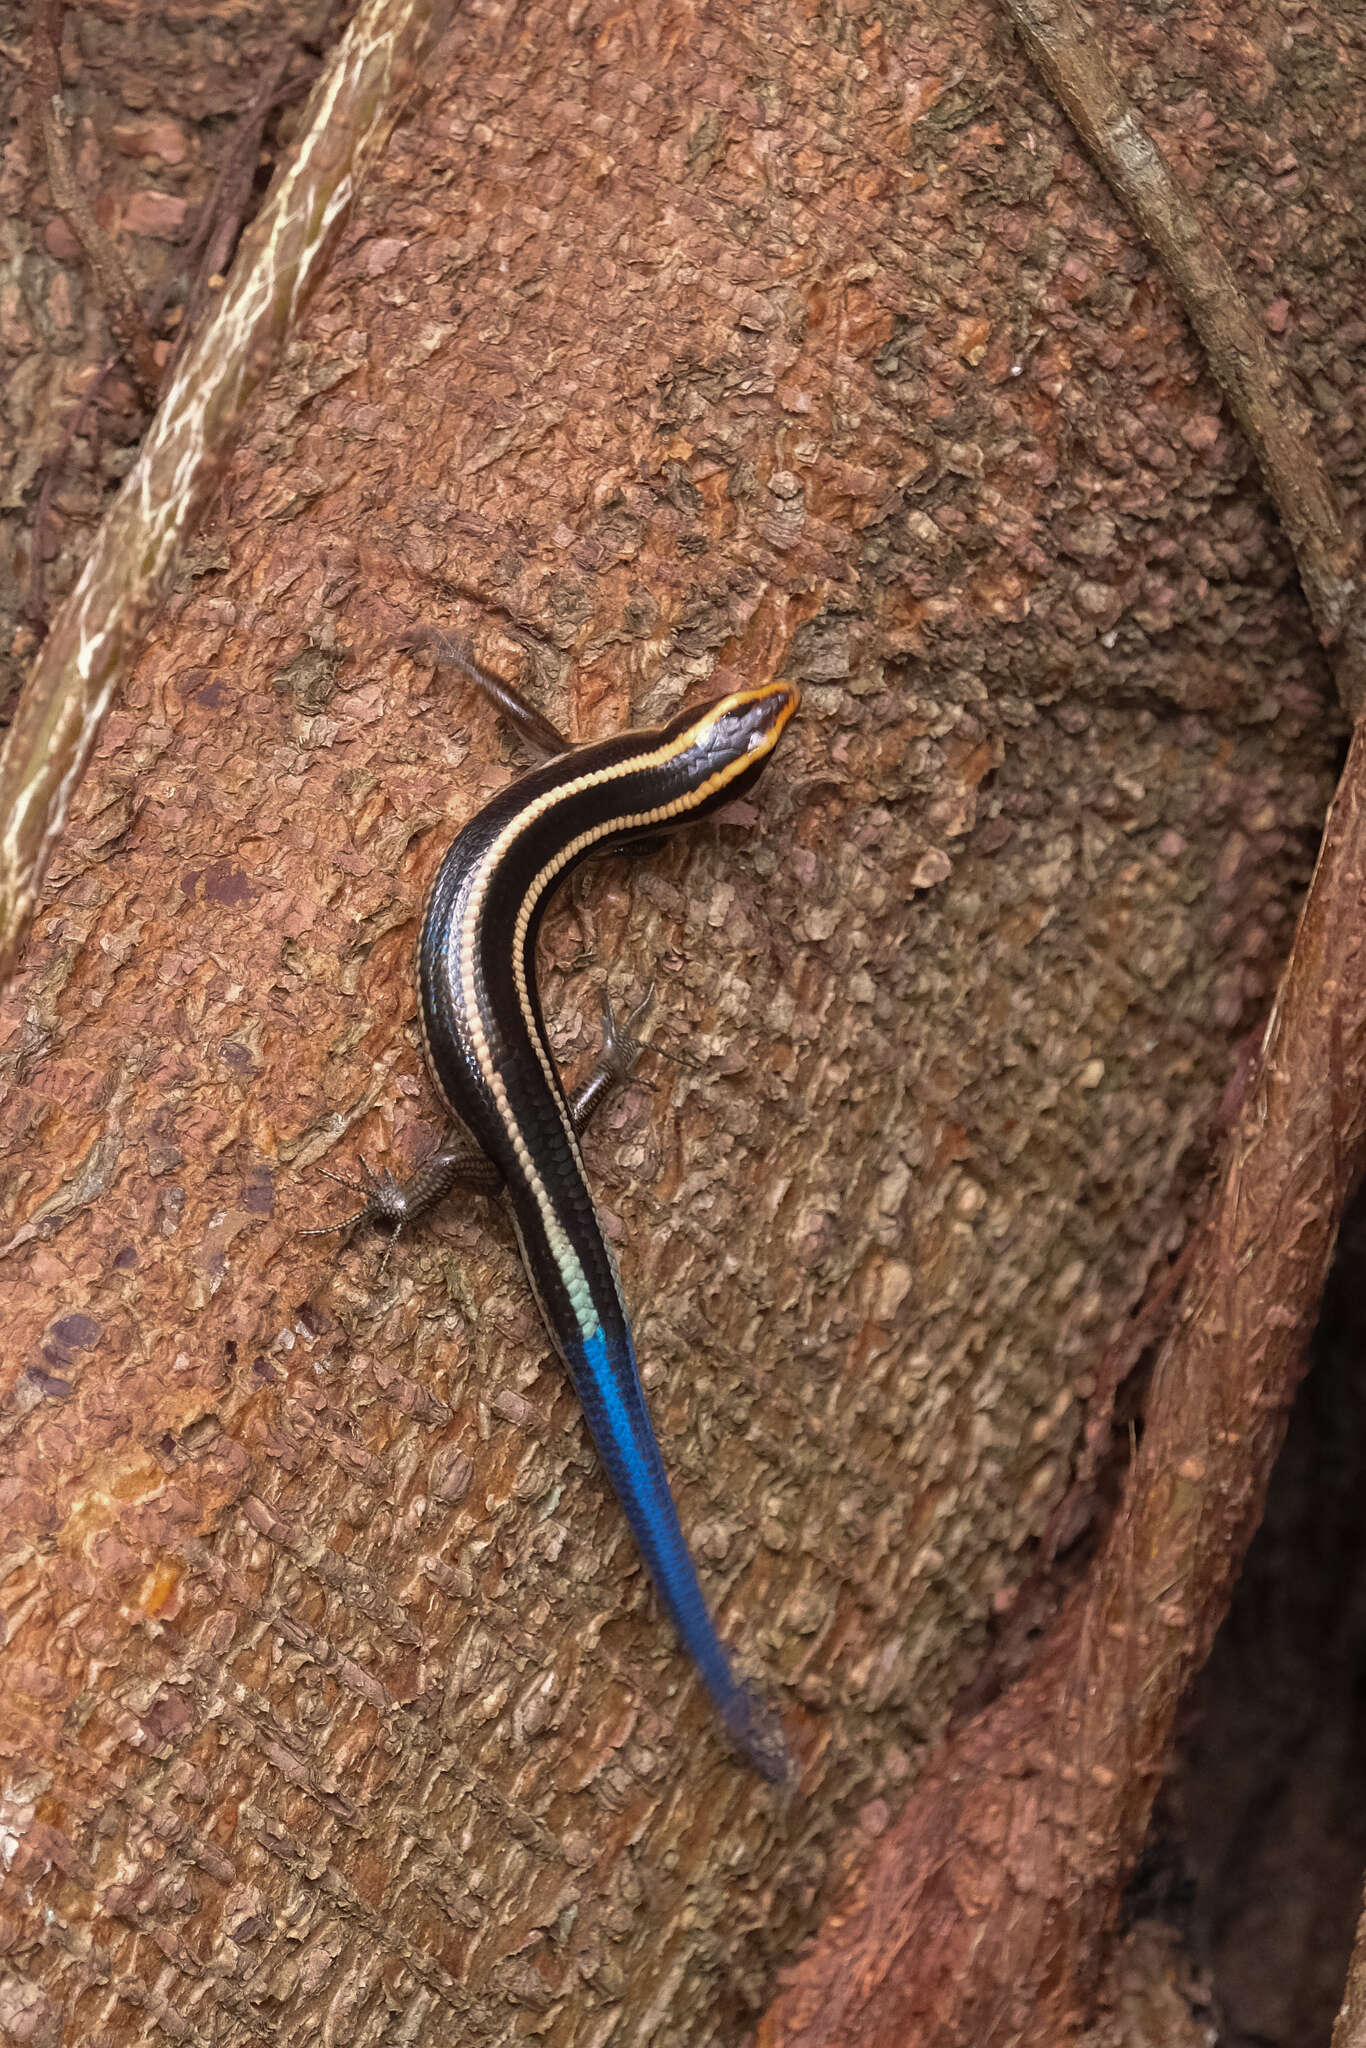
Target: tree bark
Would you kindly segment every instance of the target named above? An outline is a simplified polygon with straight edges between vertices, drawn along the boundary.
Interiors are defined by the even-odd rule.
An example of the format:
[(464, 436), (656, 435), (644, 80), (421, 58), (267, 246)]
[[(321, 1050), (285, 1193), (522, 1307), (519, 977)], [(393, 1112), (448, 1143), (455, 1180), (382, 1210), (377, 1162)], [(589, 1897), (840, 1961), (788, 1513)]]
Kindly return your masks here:
[(1366, 2039), (1366, 1922), (1358, 1925), (1357, 1936), (1342, 2003), (1333, 2032), (1332, 2048), (1361, 2048)]
[[(7, 2025), (35, 2041), (542, 2039), (559, 2047), (742, 2040), (783, 1962), (893, 1822), (1070, 1492), (1102, 1360), (1186, 1237), (1239, 1045), (1261, 1022), (1304, 884), (1340, 738), (1330, 679), (1273, 513), (1176, 298), (989, 8), (828, 13), (640, 4), (620, 9), (488, 6), (459, 15), (432, 66), (440, 85), (399, 128), (282, 374), (253, 402), (194, 575), (165, 608), (83, 787), (5, 1016), (6, 1412), (0, 1470)], [(603, 865), (546, 935), (543, 989), (567, 1066), (591, 1046), (600, 996), (658, 985), (659, 1033), (704, 1067), (652, 1071), (590, 1143), (669, 1468), (727, 1633), (780, 1701), (803, 1767), (802, 1798), (783, 1806), (729, 1759), (641, 1576), (495, 1211), (453, 1211), (397, 1250), (386, 1278), (295, 1233), (337, 1211), (317, 1168), (419, 1157), (439, 1128), (415, 1035), (410, 953), (423, 889), (455, 829), (516, 767), (492, 717), (394, 644), (416, 620), (465, 633), (583, 737), (780, 669), (804, 684), (803, 714), (749, 807), (647, 861)], [(1252, 203), (1224, 229), (1273, 336), (1310, 351), (1334, 401), (1353, 278), (1332, 262), (1354, 160), (1349, 120), (1316, 138), (1314, 235), (1287, 219), (1293, 96), (1257, 102), (1262, 142), (1235, 128), (1235, 87), (1281, 57), (1196, 44), (1217, 122), (1179, 129), (1195, 184), (1231, 133)], [(1354, 504), (1356, 441), (1322, 402), (1339, 489)]]

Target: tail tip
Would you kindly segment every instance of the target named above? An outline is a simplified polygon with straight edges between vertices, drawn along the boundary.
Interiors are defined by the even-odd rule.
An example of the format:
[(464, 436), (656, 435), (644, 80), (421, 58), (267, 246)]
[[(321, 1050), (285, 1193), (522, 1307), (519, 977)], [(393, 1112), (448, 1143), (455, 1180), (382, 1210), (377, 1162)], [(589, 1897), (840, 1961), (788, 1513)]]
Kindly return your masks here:
[(769, 1703), (751, 1691), (744, 1690), (725, 1708), (724, 1721), (731, 1740), (754, 1770), (767, 1782), (790, 1792), (796, 1784), (797, 1768), (776, 1713)]

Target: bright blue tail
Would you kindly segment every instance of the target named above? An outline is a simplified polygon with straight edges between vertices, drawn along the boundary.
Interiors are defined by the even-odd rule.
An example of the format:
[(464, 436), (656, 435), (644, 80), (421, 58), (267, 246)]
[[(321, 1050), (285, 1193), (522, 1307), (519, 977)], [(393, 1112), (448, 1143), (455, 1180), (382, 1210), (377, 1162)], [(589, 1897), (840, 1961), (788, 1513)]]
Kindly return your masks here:
[(773, 1783), (787, 1782), (792, 1774), (791, 1760), (776, 1720), (763, 1701), (735, 1677), (727, 1652), (718, 1635), (682, 1530), (637, 1372), (629, 1335), (623, 1332), (613, 1344), (600, 1328), (567, 1362), (596, 1446), (665, 1608), (708, 1689), (731, 1739), (760, 1774)]

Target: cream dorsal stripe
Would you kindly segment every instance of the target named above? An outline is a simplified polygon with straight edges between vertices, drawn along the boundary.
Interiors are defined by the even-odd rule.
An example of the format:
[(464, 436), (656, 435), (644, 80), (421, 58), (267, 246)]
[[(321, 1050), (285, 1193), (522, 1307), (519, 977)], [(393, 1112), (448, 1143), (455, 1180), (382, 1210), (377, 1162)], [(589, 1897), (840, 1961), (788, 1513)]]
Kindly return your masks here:
[[(418, 987), (424, 1044), (433, 1082), (493, 1170), (473, 1161), (456, 1129), (405, 1186), (386, 1174), (375, 1181), (364, 1212), (396, 1232), (464, 1180), (484, 1192), (501, 1183), (507, 1195), (524, 1263), (549, 1336), (566, 1365), (592, 1438), (660, 1599), (735, 1745), (765, 1778), (780, 1783), (792, 1773), (780, 1727), (734, 1672), (680, 1521), (642, 1384), (614, 1259), (587, 1182), (576, 1138), (608, 1087), (627, 1080), (641, 1051), (636, 1012), (622, 1025), (604, 1005), (603, 1046), (595, 1069), (570, 1097), (561, 1084), (542, 1017), (535, 953), (541, 913), (554, 891), (582, 858), (614, 845), (639, 844), (714, 811), (755, 782), (800, 701), (794, 684), (773, 682), (740, 689), (708, 705), (684, 707), (662, 725), (570, 746), (546, 724), (548, 761), (500, 790), (470, 816), (447, 849), (429, 893), (418, 943)], [(476, 680), (526, 737), (537, 734), (538, 718), (512, 690), (468, 664)]]
[[(552, 810), (602, 786), (663, 767), (694, 749), (705, 748), (705, 735), (732, 699), (725, 699), (684, 732), (657, 749), (587, 773), (535, 797), (511, 819), (484, 854), (460, 920), (449, 933), (448, 966), (471, 1025), (472, 1042), (480, 1073), (493, 1099), (541, 1219), (545, 1236), (585, 1343), (602, 1327), (583, 1266), (557, 1215), (554, 1201), (534, 1163), (494, 1063), (478, 1000), (475, 968), (489, 883), (515, 841)], [(562, 846), (540, 870), (524, 893), (513, 937), (513, 967), (521, 1018), (544, 1074), (580, 1178), (585, 1178), (578, 1144), (564, 1104), (562, 1087), (538, 1025), (526, 977), (525, 940), (532, 916), (562, 870), (603, 838), (669, 823), (701, 807), (752, 764), (743, 751), (722, 764), (698, 786), (668, 803), (642, 811), (613, 813)]]

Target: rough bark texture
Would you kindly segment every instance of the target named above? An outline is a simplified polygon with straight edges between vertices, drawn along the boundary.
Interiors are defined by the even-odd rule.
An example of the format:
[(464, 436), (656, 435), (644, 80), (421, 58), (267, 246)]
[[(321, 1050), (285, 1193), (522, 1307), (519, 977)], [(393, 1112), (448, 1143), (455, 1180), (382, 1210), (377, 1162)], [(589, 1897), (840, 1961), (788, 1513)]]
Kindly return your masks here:
[[(1272, 517), (1181, 317), (1148, 257), (988, 10), (661, 9), (485, 7), (458, 20), (434, 67), (450, 84), (400, 131), (287, 371), (254, 409), (214, 527), (110, 723), (7, 1013), (7, 1413), (1, 1482), (8, 2026), (32, 2041), (541, 2039), (560, 2044), (732, 2041), (812, 1917), (822, 1882), (881, 1834), (1063, 1494), (1105, 1341), (1183, 1234), (1214, 1106), (1282, 957), (1332, 769), (1331, 689)], [(728, 1629), (778, 1691), (805, 1768), (803, 1802), (779, 1808), (730, 1761), (642, 1583), (497, 1219), (455, 1214), (400, 1251), (387, 1289), (292, 1233), (331, 1208), (307, 1167), (423, 1150), (436, 1126), (411, 1027), (410, 949), (422, 889), (455, 825), (512, 771), (493, 721), (390, 645), (414, 617), (472, 631), (486, 657), (525, 662), (552, 712), (586, 735), (673, 705), (685, 686), (783, 666), (807, 685), (803, 716), (748, 817), (591, 880), (585, 911), (550, 930), (545, 988), (568, 1060), (591, 1043), (599, 990), (659, 981), (663, 1025), (708, 1066), (631, 1095), (593, 1146), (669, 1465)], [(1216, 122), (1181, 130), (1195, 182), (1232, 133), (1249, 213), (1224, 215), (1233, 243), (1301, 281), (1266, 313), (1335, 384), (1346, 320), (1332, 305), (1337, 214), (1294, 210), (1271, 75), (1304, 60), (1288, 30), (1286, 51), (1215, 50), (1210, 71), (1262, 83), (1255, 143)], [(1326, 129), (1317, 192), (1339, 190), (1347, 113)], [(1349, 496), (1362, 454), (1351, 420), (1332, 429)]]
[(1219, 2048), (1217, 2032), (1206, 2016), (1207, 1990), (1195, 1977), (1170, 1929), (1154, 1922), (1139, 1922), (1116, 1949), (1108, 1974), (1101, 2014), (1094, 2028), (1078, 2039), (1076, 2048)]
[(1122, 88), (1091, 22), (1068, 0), (1002, 0), (1043, 80), (1074, 124), (1113, 192), (1122, 199), (1172, 284), (1209, 359), (1234, 419), (1255, 453), (1296, 559), (1301, 586), (1332, 660), (1340, 698), (1349, 717), (1359, 716), (1366, 687), (1366, 616), (1360, 603), (1360, 551), (1333, 477), (1323, 461), (1317, 424), (1227, 257)]
[[(8, 976), (38, 900), (47, 865), (107, 714), (152, 616), (163, 599), (259, 381), (287, 342), (367, 168), (383, 147), (414, 78), (444, 25), (421, 0), (362, 0), (321, 75), (304, 117), (302, 134), (245, 239), (218, 301), (170, 371), (148, 434), (69, 595), (52, 620), (15, 712), (0, 761), (0, 972)], [(89, 260), (106, 271), (119, 260), (116, 245), (78, 200), (60, 132), (55, 25), (35, 33), (35, 50), (45, 52), (37, 82), (55, 96), (42, 102), (50, 181), (66, 215), (84, 221)], [(130, 340), (127, 317), (116, 321), (124, 354), (144, 367), (138, 380), (150, 399), (156, 397), (151, 331)], [(119, 274), (125, 314), (138, 315), (130, 279)], [(48, 0), (40, 15), (61, 11), (59, 0)], [(278, 84), (283, 59), (265, 88)]]
[[(820, 2048), (821, 2043), (1052, 2046), (1071, 2035), (1095, 2002), (1103, 1931), (1138, 1853), (1183, 1696), (1205, 1656), (1262, 1505), (1328, 1272), (1343, 1206), (1366, 1166), (1366, 1007), (1359, 911), (1366, 875), (1366, 742), (1358, 725), (1305, 910), (1261, 1046), (1229, 1101), (1241, 1106), (1209, 1218), (1153, 1301), (1181, 1288), (1178, 1321), (1161, 1356), (1121, 1511), (1082, 1596), (1072, 1603), (1027, 1677), (938, 1757), (889, 1837), (863, 1867), (760, 2029), (768, 2048)], [(1070, 0), (1008, 0), (1028, 47), (1078, 123), (1101, 170), (1161, 259), (1258, 454), (1348, 707), (1360, 705), (1363, 628), (1359, 517), (1346, 510), (1325, 461), (1327, 441), (1298, 409), (1276, 410), (1282, 373), (1270, 362), (1237, 279), (1218, 251), (1202, 249), (1200, 223)], [(1325, 1955), (1279, 1945), (1280, 1985), (1302, 1984), (1297, 2024), (1307, 2024)], [(1102, 1393), (1113, 1381), (1114, 1346), (1102, 1371)]]
[(894, 2044), (1038, 2048), (1069, 2039), (1086, 2016), (1122, 1877), (1138, 1856), (1183, 1694), (1208, 1652), (1262, 1504), (1348, 1192), (1366, 1165), (1366, 951), (1357, 910), (1366, 892), (1366, 727), (1358, 725), (1259, 1066), (1241, 1107), (1219, 1196), (1197, 1242), (1178, 1320), (1161, 1353), (1125, 1498), (1084, 1590), (1071, 1603), (1026, 1677), (937, 1757), (764, 2021), (764, 2048), (894, 2048)]
[(1366, 1668), (1366, 1316), (1366, 1190), (1361, 1190), (1342, 1229), (1314, 1343), (1312, 1366), (1294, 1406), (1263, 1517), (1236, 1588), (1230, 1614), (1187, 1704), (1177, 1762), (1161, 1796), (1145, 1889), (1185, 1902), (1190, 1954), (1208, 1976), (1219, 2019), (1220, 2048), (1327, 2048), (1351, 1956), (1366, 1856), (1366, 1733), (1361, 1714), (1362, 1675)]
[[(256, 147), (249, 154), (244, 191), (235, 162), (262, 82), (273, 76), (280, 100), (301, 92), (315, 63), (306, 50), (334, 12), (327, 0), (206, 0), (166, 12), (116, 1), (64, 10), (59, 54), (60, 111), (50, 105), (50, 72), (30, 37), (34, 22), (47, 27), (52, 6), (0, 4), (0, 77), (6, 132), (0, 177), (0, 709), (7, 713), (50, 614), (75, 582), (105, 504), (129, 468), (148, 413), (121, 353), (109, 307), (126, 282), (164, 362), (195, 304), (190, 287), (203, 257), (230, 255), (232, 243), (207, 245), (249, 206), (258, 171)], [(60, 129), (84, 220), (73, 223), (52, 190), (46, 123)], [(114, 245), (117, 274), (111, 281), (81, 244), (92, 228)]]

